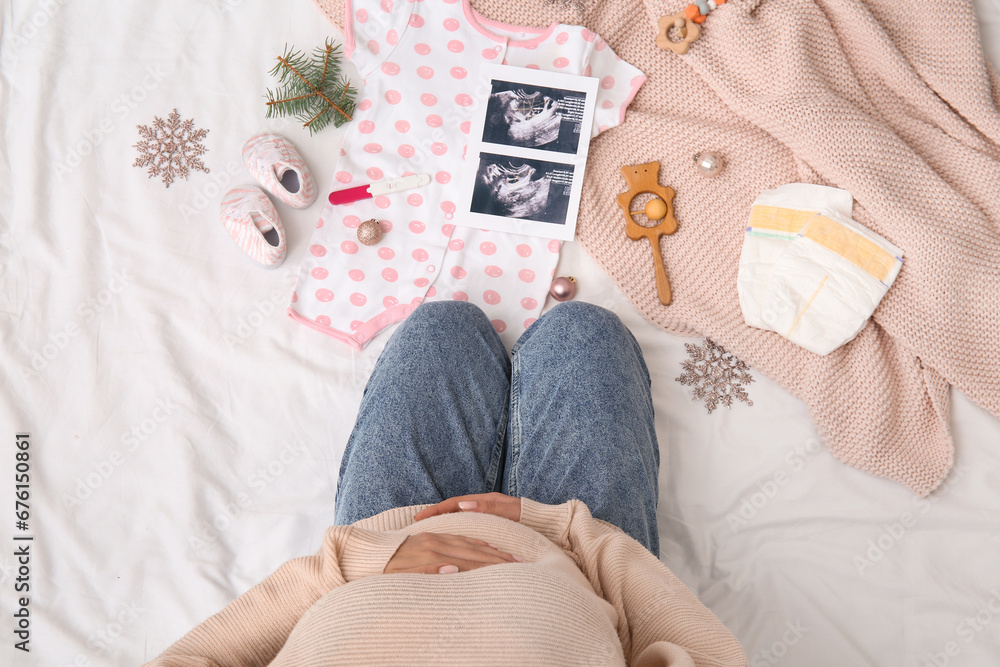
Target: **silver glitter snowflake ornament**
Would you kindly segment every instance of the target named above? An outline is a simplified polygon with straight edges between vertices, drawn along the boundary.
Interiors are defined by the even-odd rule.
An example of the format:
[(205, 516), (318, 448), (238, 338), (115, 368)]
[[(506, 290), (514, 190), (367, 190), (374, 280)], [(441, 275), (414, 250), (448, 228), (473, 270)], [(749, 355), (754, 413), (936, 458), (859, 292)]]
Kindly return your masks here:
[(710, 339), (706, 339), (702, 345), (685, 344), (690, 359), (682, 362), (683, 374), (675, 380), (682, 384), (694, 387), (692, 400), (704, 400), (710, 414), (720, 403), (731, 409), (734, 399), (744, 402), (749, 406), (753, 405), (747, 394), (744, 386), (754, 381), (746, 364)]
[(193, 169), (208, 173), (209, 169), (199, 159), (208, 149), (201, 143), (209, 131), (205, 129), (194, 129), (194, 119), (181, 120), (176, 107), (166, 121), (156, 116), (151, 126), (136, 125), (142, 140), (132, 146), (140, 152), (132, 166), (137, 167), (147, 167), (148, 178), (161, 176), (165, 187), (169, 187), (176, 177), (188, 178), (189, 171)]

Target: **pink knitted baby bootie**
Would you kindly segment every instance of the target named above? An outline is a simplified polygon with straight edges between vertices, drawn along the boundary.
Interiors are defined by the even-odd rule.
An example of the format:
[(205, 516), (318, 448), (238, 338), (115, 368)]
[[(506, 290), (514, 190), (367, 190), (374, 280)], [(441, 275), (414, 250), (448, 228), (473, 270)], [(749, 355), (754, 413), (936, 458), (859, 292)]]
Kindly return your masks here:
[(276, 134), (264, 133), (253, 137), (246, 142), (242, 151), (243, 161), (250, 173), (264, 188), (282, 202), (295, 208), (306, 208), (315, 201), (318, 191), (308, 168), (293, 145), (286, 139)]
[(220, 217), (227, 231), (241, 249), (255, 261), (267, 268), (274, 268), (282, 263), (286, 255), (286, 239), (281, 221), (272, 203), (263, 191), (253, 186), (242, 186), (230, 190), (223, 198), (220, 209)]

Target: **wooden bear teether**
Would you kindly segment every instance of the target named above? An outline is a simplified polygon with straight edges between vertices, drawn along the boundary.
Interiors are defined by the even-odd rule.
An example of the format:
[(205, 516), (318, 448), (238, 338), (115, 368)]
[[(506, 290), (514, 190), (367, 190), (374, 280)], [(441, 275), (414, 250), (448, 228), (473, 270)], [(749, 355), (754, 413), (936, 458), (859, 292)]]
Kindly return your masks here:
[[(654, 161), (649, 163), (622, 167), (621, 171), (629, 187), (628, 191), (619, 195), (617, 200), (626, 218), (626, 234), (631, 240), (648, 239), (653, 252), (657, 291), (660, 302), (664, 305), (669, 305), (673, 297), (667, 276), (659, 245), (660, 236), (674, 234), (678, 224), (673, 211), (673, 200), (675, 193), (673, 189), (659, 184), (658, 179), (660, 164)], [(634, 198), (642, 194), (652, 194), (660, 198), (648, 201), (643, 210), (632, 211), (631, 206)], [(633, 219), (634, 213), (643, 213), (652, 220), (659, 220), (658, 224), (651, 226), (642, 226)]]

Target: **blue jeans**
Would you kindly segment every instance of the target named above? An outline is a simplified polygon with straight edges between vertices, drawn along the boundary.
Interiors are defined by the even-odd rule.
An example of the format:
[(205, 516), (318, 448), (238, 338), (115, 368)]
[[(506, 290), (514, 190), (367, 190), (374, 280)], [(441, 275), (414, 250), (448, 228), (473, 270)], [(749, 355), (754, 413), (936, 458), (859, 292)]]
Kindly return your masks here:
[(456, 300), (421, 304), (394, 332), (378, 360), (364, 393), (357, 420), (342, 459), (335, 506), (335, 524), (346, 525), (396, 507), (439, 502), (455, 496), (497, 491), (554, 505), (576, 498), (584, 502), (594, 516), (617, 526), (658, 556), (659, 546), (656, 518), (659, 453), (655, 434), (649, 375), (636, 340), (613, 312), (577, 300), (559, 304), (537, 320), (519, 339), (509, 355), (485, 314), (477, 306)]

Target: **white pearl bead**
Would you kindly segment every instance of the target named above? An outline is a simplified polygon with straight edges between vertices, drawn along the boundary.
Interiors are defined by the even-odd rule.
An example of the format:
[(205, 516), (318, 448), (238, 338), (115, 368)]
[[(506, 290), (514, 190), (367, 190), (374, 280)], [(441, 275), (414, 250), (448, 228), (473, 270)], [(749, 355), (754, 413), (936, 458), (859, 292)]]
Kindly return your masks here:
[(714, 177), (720, 172), (723, 166), (723, 160), (717, 153), (707, 151), (696, 154), (694, 157), (695, 163), (702, 174), (708, 177)]

